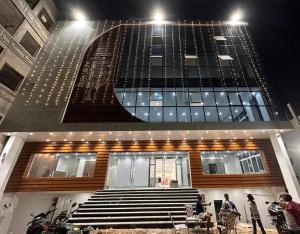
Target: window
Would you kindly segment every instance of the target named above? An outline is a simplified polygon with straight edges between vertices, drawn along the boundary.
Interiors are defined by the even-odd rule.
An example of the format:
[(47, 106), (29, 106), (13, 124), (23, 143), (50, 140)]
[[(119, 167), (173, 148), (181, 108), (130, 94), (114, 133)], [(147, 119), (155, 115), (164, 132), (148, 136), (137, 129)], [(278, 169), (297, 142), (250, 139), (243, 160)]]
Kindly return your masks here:
[(51, 18), (48, 13), (45, 9), (46, 8), (41, 8), (43, 9), (39, 12), (38, 17), (39, 18), (41, 22), (48, 31), (50, 31), (52, 27), (54, 24)]
[(44, 154), (34, 154), (31, 166), (29, 171), (27, 177), (35, 178), (44, 177), (93, 177), (94, 173), (96, 161), (96, 153), (52, 153), (47, 154), (43, 153)]
[(199, 92), (191, 92), (190, 95), (190, 106), (203, 106), (204, 102), (203, 104), (201, 93)]
[(152, 55), (151, 58), (151, 66), (162, 66), (162, 56), (158, 55)]
[(27, 31), (24, 35), (20, 42), (20, 43), (29, 53), (32, 57), (35, 57), (41, 47), (29, 32)]
[(204, 174), (249, 174), (262, 173), (266, 173), (265, 167), (263, 161), (262, 156), (260, 152), (256, 150), (249, 151), (205, 151), (201, 153), (201, 159), (203, 171)]
[(17, 91), (17, 90), (21, 83), (24, 78), (24, 77), (8, 64), (4, 64), (4, 65), (0, 71), (0, 83), (7, 87), (8, 88), (13, 91)]
[(223, 36), (214, 36), (214, 39), (217, 41), (226, 41), (226, 38)]
[(218, 58), (221, 60), (233, 60), (233, 58), (231, 56), (227, 55), (218, 55)]
[(35, 9), (34, 8), (37, 4), (39, 1), (40, 0), (26, 0), (27, 4), (29, 5), (31, 9)]
[(13, 1), (9, 0), (3, 0), (2, 2), (1, 0), (0, 15), (0, 25), (2, 25), (12, 36), (16, 32), (19, 26), (20, 26), (24, 19), (24, 17), (17, 7), (14, 5)]
[(185, 66), (197, 66), (197, 58), (199, 58), (195, 55), (185, 55)]

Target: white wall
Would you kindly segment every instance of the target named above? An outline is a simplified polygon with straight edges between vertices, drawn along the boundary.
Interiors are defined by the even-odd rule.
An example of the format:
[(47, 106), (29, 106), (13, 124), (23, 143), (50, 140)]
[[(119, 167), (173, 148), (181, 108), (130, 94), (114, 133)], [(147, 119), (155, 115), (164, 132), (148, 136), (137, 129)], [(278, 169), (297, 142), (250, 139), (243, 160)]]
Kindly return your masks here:
[(22, 234), (26, 233), (26, 224), (31, 220), (30, 215), (32, 213), (36, 214), (47, 211), (51, 205), (54, 198), (61, 196), (69, 196), (72, 202), (82, 203), (86, 201), (93, 193), (54, 193), (32, 192), (30, 193), (17, 193), (19, 200), (18, 205), (17, 205), (13, 215), (12, 220), (10, 224), (9, 230), (6, 234)]
[(224, 193), (228, 193), (230, 198), (235, 204), (237, 208), (241, 214), (241, 221), (238, 222), (246, 223), (246, 213), (249, 221), (251, 222), (249, 209), (247, 201), (247, 194), (250, 193), (254, 196), (260, 213), (263, 225), (267, 228), (275, 228), (271, 224), (267, 209), (268, 205), (265, 204), (266, 201), (273, 201), (278, 200), (279, 194), (284, 192), (284, 187), (269, 187), (267, 188), (246, 188), (214, 189), (198, 189), (199, 193), (205, 194), (205, 203), (212, 202), (212, 206), (208, 207), (207, 211), (213, 213), (213, 220), (216, 220), (214, 204), (214, 200), (224, 200)]
[(282, 137), (292, 164), (294, 169), (297, 176), (298, 181), (300, 181), (300, 130), (294, 130), (287, 133), (282, 134)]

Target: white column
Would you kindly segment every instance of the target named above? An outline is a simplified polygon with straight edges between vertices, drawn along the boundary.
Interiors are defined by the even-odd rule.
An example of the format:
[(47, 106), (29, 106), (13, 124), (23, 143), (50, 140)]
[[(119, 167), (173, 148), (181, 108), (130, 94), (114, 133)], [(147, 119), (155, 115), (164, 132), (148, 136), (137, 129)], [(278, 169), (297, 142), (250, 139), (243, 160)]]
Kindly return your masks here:
[(300, 187), (294, 170), (290, 160), (286, 149), (280, 133), (274, 133), (270, 135), (270, 137), (271, 141), (278, 161), (284, 180), (288, 191), (292, 196), (295, 201), (299, 202), (300, 200)]
[(2, 200), (3, 194), (8, 181), (15, 165), (22, 148), (24, 144), (25, 139), (19, 136), (11, 136), (5, 146), (1, 155), (0, 160), (0, 201)]

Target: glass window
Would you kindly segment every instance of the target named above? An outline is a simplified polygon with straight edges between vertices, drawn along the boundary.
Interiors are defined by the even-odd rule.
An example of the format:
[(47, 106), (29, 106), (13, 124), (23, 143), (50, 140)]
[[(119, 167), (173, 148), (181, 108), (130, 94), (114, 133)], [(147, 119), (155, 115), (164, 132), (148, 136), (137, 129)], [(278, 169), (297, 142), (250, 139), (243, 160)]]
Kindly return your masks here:
[(162, 111), (162, 107), (150, 107), (150, 122), (162, 122), (162, 115), (163, 117)]
[(165, 107), (164, 110), (164, 122), (177, 122), (177, 118), (176, 107)]
[(192, 122), (205, 122), (203, 107), (191, 107), (191, 114)]
[(216, 104), (219, 106), (227, 106), (229, 105), (227, 96), (226, 92), (215, 92)]
[(205, 117), (207, 122), (219, 122), (217, 108), (215, 107), (206, 107), (204, 108), (205, 112)]
[(207, 92), (203, 92), (202, 97), (203, 95), (203, 101), (205, 106), (215, 106), (216, 104), (214, 96), (214, 94), (215, 93), (211, 92), (205, 91)]
[(178, 107), (177, 110), (178, 121), (181, 122), (191, 122), (190, 114), (190, 110), (189, 107)]
[(149, 104), (149, 92), (141, 91), (140, 90), (137, 94), (137, 101), (136, 99), (137, 106), (148, 106)]
[(240, 101), (238, 92), (229, 92), (228, 94), (230, 102), (230, 105), (241, 105), (241, 102)]
[(201, 159), (203, 171), (204, 174), (246, 174), (263, 173), (267, 173), (264, 169), (263, 163), (262, 156), (260, 152), (255, 150), (249, 151), (205, 151), (201, 153)]
[(32, 178), (47, 177), (93, 177), (94, 173), (96, 161), (96, 153), (51, 153), (47, 154), (46, 152), (42, 154), (34, 154), (32, 163), (29, 171), (27, 176)]

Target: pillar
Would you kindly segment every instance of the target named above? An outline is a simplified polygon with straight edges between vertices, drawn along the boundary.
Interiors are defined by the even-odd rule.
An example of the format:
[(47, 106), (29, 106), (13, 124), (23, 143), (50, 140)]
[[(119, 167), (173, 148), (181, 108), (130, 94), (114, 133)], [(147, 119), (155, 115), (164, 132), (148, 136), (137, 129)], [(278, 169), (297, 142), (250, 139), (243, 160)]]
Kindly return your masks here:
[(5, 188), (12, 172), (17, 160), (25, 141), (23, 137), (17, 136), (11, 136), (5, 146), (2, 152), (0, 159), (0, 200), (1, 202), (4, 192)]
[(280, 133), (273, 133), (270, 135), (270, 139), (272, 143), (279, 165), (280, 168), (288, 191), (292, 196), (294, 201), (300, 202), (300, 187), (294, 170), (289, 157), (283, 141), (282, 137)]

